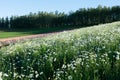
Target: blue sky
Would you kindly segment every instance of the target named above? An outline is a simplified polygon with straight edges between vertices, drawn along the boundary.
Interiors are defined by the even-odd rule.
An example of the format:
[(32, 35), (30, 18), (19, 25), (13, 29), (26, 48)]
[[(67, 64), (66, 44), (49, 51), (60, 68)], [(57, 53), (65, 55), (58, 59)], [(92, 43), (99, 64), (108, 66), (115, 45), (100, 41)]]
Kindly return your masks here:
[(71, 11), (71, 10), (74, 11), (79, 9), (80, 8), (96, 7), (99, 5), (106, 6), (111, 6), (109, 7), (119, 5), (120, 7), (120, 0), (1, 0), (0, 3), (0, 17), (6, 17), (6, 16), (10, 17), (12, 15), (20, 15), (29, 14), (29, 12), (33, 12), (34, 13), (40, 11), (54, 12), (54, 11), (58, 10), (59, 12), (63, 12), (67, 13)]

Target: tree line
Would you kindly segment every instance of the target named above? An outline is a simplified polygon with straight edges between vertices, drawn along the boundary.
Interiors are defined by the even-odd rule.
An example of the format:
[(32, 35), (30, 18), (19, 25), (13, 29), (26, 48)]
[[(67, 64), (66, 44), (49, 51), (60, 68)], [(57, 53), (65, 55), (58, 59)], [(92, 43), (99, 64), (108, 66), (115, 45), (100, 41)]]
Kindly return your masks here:
[(42, 12), (34, 13), (30, 12), (28, 15), (18, 16), (11, 16), (9, 19), (8, 17), (4, 18), (0, 18), (0, 28), (6, 29), (10, 29), (11, 27), (11, 29), (22, 28), (43, 28), (60, 27), (79, 27), (77, 26), (81, 27), (86, 26), (99, 24), (112, 22), (115, 21), (120, 21), (120, 6), (107, 7), (105, 6), (103, 7), (99, 5), (97, 8), (82, 8), (74, 12), (68, 13), (70, 14), (66, 14), (63, 12), (57, 12), (59, 11), (51, 12)]

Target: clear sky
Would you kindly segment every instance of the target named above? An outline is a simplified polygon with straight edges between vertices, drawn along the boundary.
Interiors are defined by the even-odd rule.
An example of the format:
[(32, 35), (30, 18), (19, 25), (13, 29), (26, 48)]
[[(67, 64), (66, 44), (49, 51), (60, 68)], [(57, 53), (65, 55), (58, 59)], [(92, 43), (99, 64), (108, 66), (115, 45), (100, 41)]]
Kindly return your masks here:
[(119, 7), (120, 5), (120, 0), (0, 0), (0, 17), (6, 17), (6, 16), (10, 17), (12, 15), (22, 15), (29, 14), (29, 12), (33, 12), (34, 13), (40, 11), (55, 12), (57, 9), (60, 13), (61, 12), (69, 13), (67, 12), (78, 10), (80, 8), (96, 7), (99, 5), (105, 6), (109, 6), (109, 7), (118, 5)]

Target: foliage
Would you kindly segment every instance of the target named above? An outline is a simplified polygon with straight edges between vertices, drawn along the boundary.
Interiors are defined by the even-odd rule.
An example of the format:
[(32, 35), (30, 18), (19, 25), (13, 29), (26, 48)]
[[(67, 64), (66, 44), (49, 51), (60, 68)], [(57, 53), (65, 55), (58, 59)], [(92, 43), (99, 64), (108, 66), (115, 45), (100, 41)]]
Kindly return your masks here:
[(88, 9), (82, 8), (74, 12), (67, 14), (66, 15), (63, 11), (62, 13), (57, 11), (55, 13), (51, 12), (50, 13), (46, 12), (42, 12), (34, 13), (31, 12), (29, 15), (17, 16), (11, 16), (9, 20), (8, 17), (4, 18), (1, 18), (0, 21), (0, 28), (8, 29), (13, 28), (11, 29), (20, 28), (18, 29), (25, 28), (45, 28), (62, 27), (82, 27), (90, 25), (94, 25), (98, 24), (114, 22), (115, 21), (119, 21), (120, 19), (120, 6), (106, 7), (99, 6), (96, 8), (86, 8)]
[(46, 38), (29, 40), (22, 42), (17, 43), (13, 45), (11, 44), (10, 46), (1, 48), (0, 51), (0, 77), (4, 80), (26, 80), (30, 79), (39, 80), (119, 80), (120, 78), (120, 35), (120, 22), (114, 22), (116, 23), (105, 24), (86, 28), (78, 29), (71, 31), (66, 32), (66, 31), (56, 35), (47, 37)]

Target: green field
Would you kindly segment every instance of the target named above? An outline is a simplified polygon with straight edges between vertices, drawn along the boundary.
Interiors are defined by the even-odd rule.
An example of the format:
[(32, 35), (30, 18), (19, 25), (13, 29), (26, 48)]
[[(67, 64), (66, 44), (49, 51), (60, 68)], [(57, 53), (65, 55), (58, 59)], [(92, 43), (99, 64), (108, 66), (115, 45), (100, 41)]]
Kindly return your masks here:
[(4, 80), (56, 80), (120, 80), (120, 22), (116, 22), (112, 23), (93, 26), (87, 28), (75, 29), (71, 31), (65, 31), (59, 34), (53, 35), (43, 38), (38, 38), (30, 40), (19, 42), (13, 45), (13, 44), (10, 45), (6, 47), (2, 47), (0, 50), (0, 77)]
[(44, 29), (32, 29), (34, 30), (30, 29), (26, 30), (28, 29), (23, 29), (17, 30), (19, 29), (13, 30), (1, 30), (0, 33), (0, 38), (6, 38), (17, 37), (29, 35), (36, 34), (46, 33), (51, 32), (56, 30), (58, 30), (53, 28), (52, 30)]
[(5, 38), (16, 37), (21, 36), (30, 35), (23, 32), (6, 32), (0, 31), (0, 38)]
[(17, 37), (24, 36), (28, 35), (37, 34), (47, 33), (60, 31), (72, 29), (73, 28), (63, 27), (52, 27), (54, 28), (49, 28), (35, 29), (17, 29), (11, 30), (13, 29), (7, 30), (0, 30), (0, 39), (5, 38)]

